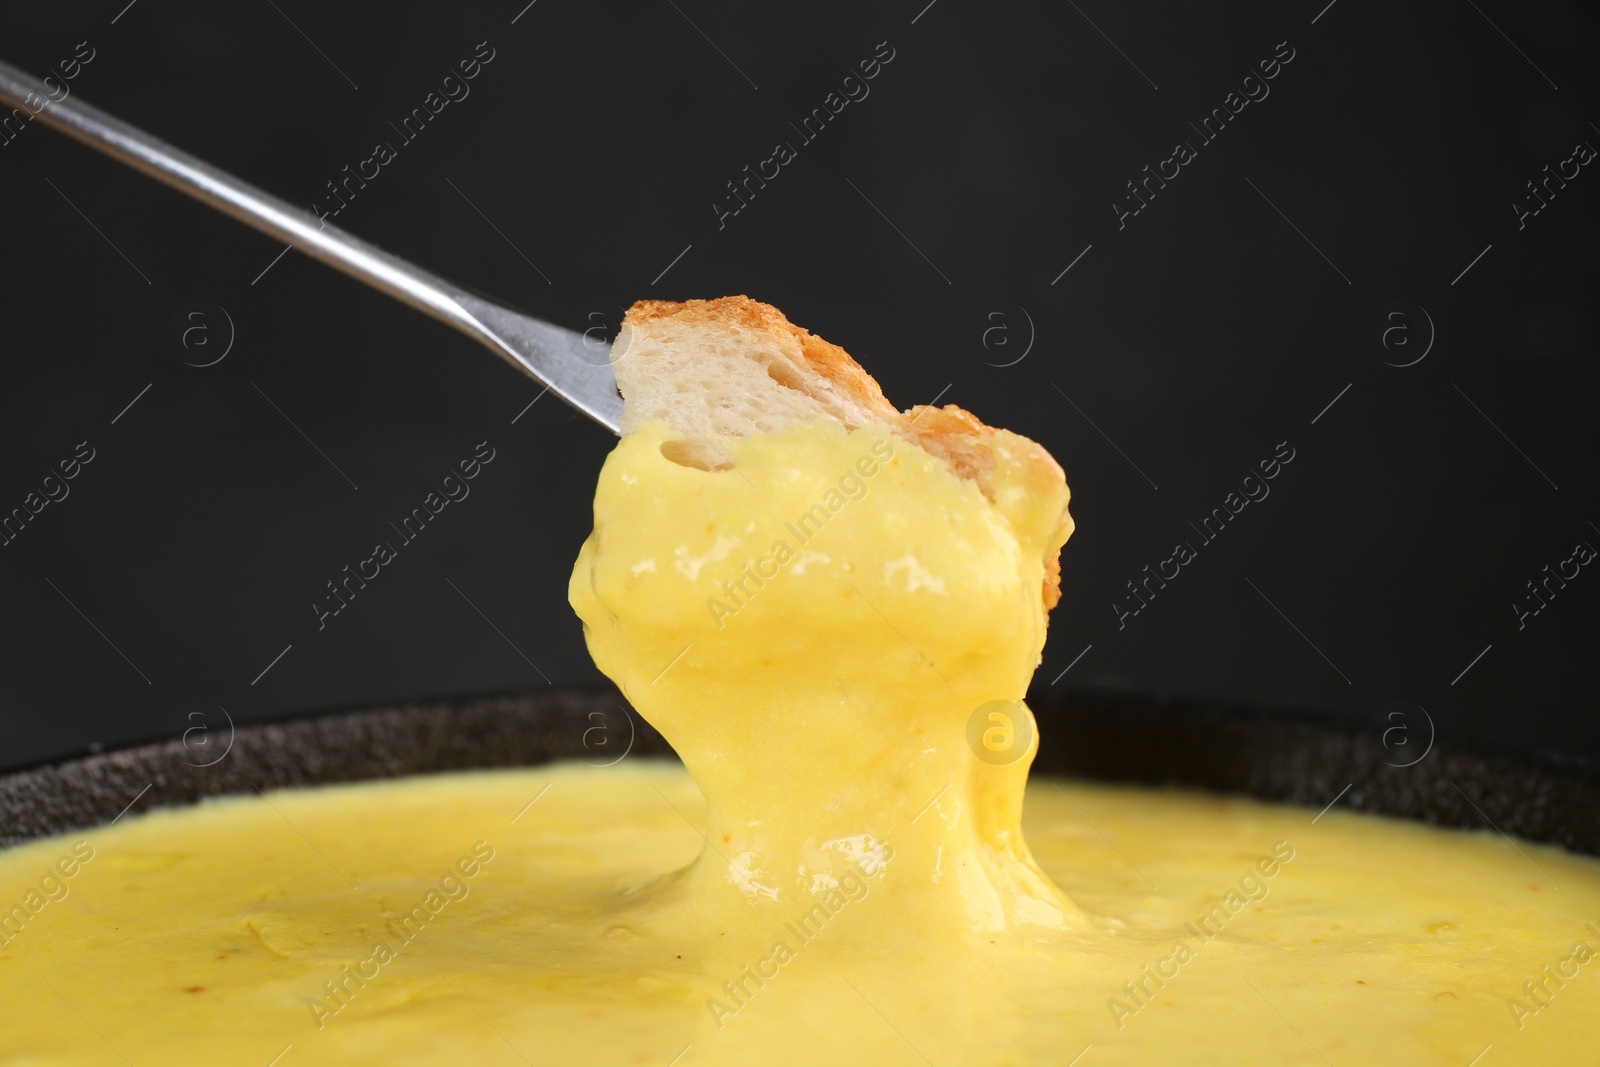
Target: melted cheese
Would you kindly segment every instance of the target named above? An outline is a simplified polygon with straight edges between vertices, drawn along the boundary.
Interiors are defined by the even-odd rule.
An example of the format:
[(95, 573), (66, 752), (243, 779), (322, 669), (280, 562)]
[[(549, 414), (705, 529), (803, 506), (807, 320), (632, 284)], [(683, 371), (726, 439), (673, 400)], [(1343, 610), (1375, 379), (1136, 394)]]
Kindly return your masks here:
[[(283, 792), (125, 818), (116, 826), (0, 852), (0, 907), (42, 902), (0, 948), (0, 1064), (228, 1063), (298, 1065), (588, 1064), (654, 1067), (702, 1065), (867, 1063), (1066, 1064), (1091, 1044), (1080, 1064), (1220, 1063), (1383, 1064), (1463, 1067), (1488, 1044), (1487, 1065), (1600, 1063), (1600, 958), (1578, 961), (1575, 945), (1599, 952), (1600, 864), (1552, 848), (1332, 810), (1312, 825), (1315, 811), (1198, 795), (1041, 780), (1029, 784), (1024, 828), (1040, 866), (1084, 916), (1071, 931), (1035, 941), (941, 938), (895, 889), (916, 873), (899, 846), (877, 876), (857, 876), (831, 898), (826, 878), (807, 884), (802, 899), (772, 901), (733, 887), (726, 898), (666, 914), (649, 906), (706, 847), (706, 803), (678, 764), (631, 758), (609, 768), (568, 765)], [(93, 858), (44, 892), (40, 879), (80, 841)], [(960, 859), (948, 850), (929, 867), (930, 886), (962, 884)]]
[[(708, 471), (671, 462), (661, 447), (676, 435), (660, 422), (628, 434), (609, 457), (598, 481), (594, 532), (579, 554), (569, 591), (596, 662), (674, 746), (710, 803), (709, 849), (655, 903), (663, 909), (721, 907), (759, 929), (770, 923), (758, 903), (794, 907), (847, 874), (891, 862), (897, 874), (879, 889), (925, 937), (944, 942), (983, 940), (1017, 926), (1061, 930), (1081, 923), (1074, 906), (1035, 869), (1017, 826), (1034, 735), (1025, 705), (1008, 704), (1014, 735), (1030, 742), (1007, 766), (979, 760), (967, 742), (969, 719), (986, 703), (1021, 701), (1044, 645), (1044, 566), (1071, 530), (1060, 472), (1041, 484), (1026, 460), (1001, 444), (989, 482), (998, 505), (929, 454), (884, 430), (823, 424), (726, 443), (733, 469)], [(679, 565), (650, 572), (637, 563), (670, 552)]]
[(1600, 1063), (1600, 864), (1547, 847), (1393, 821), (1194, 795), (1025, 779), (1038, 740), (1022, 697), (1045, 640), (1045, 566), (1069, 531), (1066, 488), (1000, 437), (985, 491), (887, 432), (822, 425), (730, 443), (731, 468), (709, 471), (673, 463), (670, 432), (655, 424), (628, 434), (607, 461), (569, 593), (596, 661), (683, 756), (683, 765), (646, 760), (445, 776), (228, 799), (0, 853), (0, 947), (0, 1064), (143, 1063), (344, 1064), (530, 1063), (624, 1065), (1325, 1063)]

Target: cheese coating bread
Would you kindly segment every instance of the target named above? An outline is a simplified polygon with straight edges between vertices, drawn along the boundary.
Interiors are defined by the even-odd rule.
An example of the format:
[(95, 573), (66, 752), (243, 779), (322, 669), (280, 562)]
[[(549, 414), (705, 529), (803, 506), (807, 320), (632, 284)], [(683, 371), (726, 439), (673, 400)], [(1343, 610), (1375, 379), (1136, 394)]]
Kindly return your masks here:
[[(674, 461), (708, 470), (726, 469), (732, 462), (719, 440), (776, 432), (827, 418), (852, 429), (877, 424), (944, 461), (957, 477), (974, 483), (993, 502), (998, 503), (992, 479), (999, 453), (1023, 467), (1021, 483), (1047, 495), (1065, 483), (1061, 468), (1043, 447), (1025, 437), (989, 426), (959, 406), (914, 406), (901, 413), (887, 400), (877, 382), (843, 349), (791, 323), (777, 308), (741, 295), (709, 300), (637, 302), (627, 311), (611, 357), (624, 404), (620, 425), (624, 433), (658, 419), (685, 436), (667, 453)], [(1059, 603), (1059, 547), (1047, 562), (1042, 597), (1047, 610)], [(1056, 520), (1066, 525), (1062, 540), (1072, 531), (1072, 519), (1064, 513)]]

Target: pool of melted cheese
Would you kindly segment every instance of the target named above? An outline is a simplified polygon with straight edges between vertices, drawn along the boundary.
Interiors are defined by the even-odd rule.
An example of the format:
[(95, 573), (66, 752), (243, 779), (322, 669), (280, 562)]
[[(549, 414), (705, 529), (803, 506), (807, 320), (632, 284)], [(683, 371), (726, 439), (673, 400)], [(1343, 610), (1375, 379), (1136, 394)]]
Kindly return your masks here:
[[(740, 913), (719, 902), (653, 919), (639, 902), (705, 850), (706, 804), (677, 763), (630, 758), (608, 769), (572, 764), (283, 792), (134, 817), (81, 835), (32, 843), (0, 854), (0, 905), (37, 891), (45, 904), (0, 949), (0, 1064), (208, 1064), (276, 1064), (600, 1064), (686, 1067), (696, 1064), (1069, 1064), (1146, 1064), (1393, 1064), (1462, 1067), (1492, 1044), (1480, 1065), (1600, 1063), (1600, 963), (1574, 947), (1600, 948), (1600, 864), (1549, 847), (1332, 810), (1312, 824), (1316, 811), (1201, 795), (1040, 779), (1029, 784), (1023, 828), (1039, 865), (1087, 917), (1073, 935), (1045, 941), (950, 937), (918, 927), (894, 897), (901, 847), (876, 879)], [(78, 843), (91, 857), (47, 897), (39, 882)]]
[(1044, 644), (1044, 564), (1068, 533), (1066, 488), (1000, 440), (986, 492), (890, 432), (821, 425), (731, 443), (732, 467), (709, 471), (672, 462), (671, 431), (652, 424), (627, 435), (607, 461), (569, 593), (596, 661), (673, 744), (683, 764), (632, 758), (605, 768), (571, 764), (293, 791), (154, 813), (0, 853), (0, 1064), (579, 1064), (690, 1067), (705, 1064), (1465, 1064), (1600, 1063), (1600, 863), (1545, 846), (1346, 813), (1026, 777), (1037, 740), (1022, 697)]

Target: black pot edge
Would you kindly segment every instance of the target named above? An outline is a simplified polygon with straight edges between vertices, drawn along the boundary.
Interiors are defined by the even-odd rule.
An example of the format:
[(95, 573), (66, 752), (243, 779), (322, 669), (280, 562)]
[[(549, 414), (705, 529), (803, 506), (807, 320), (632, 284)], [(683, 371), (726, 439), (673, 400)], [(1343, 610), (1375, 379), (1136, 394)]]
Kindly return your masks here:
[(1307, 806), (1320, 813), (1328, 805), (1411, 819), (1445, 827), (1496, 830), (1529, 840), (1559, 844), (1578, 852), (1600, 855), (1600, 771), (1592, 761), (1567, 756), (1492, 753), (1479, 744), (1436, 741), (1423, 757), (1383, 746), (1380, 732), (1361, 720), (1319, 712), (1281, 712), (1180, 700), (1154, 701), (1121, 693), (1077, 693), (1052, 701), (1031, 699), (1046, 739), (1035, 767), (1048, 773), (1155, 786), (1170, 785)]
[[(1275, 712), (1217, 703), (1155, 699), (1118, 692), (1045, 693), (1029, 699), (1042, 727), (1038, 771), (1110, 782), (1194, 788), (1322, 809), (1329, 805), (1465, 828), (1487, 828), (1600, 856), (1600, 774), (1591, 762), (1538, 755), (1495, 755), (1470, 745), (1437, 743), (1412, 766), (1396, 766), (1397, 758), (1361, 721), (1308, 709)], [(55, 762), (0, 775), (0, 846), (105, 825), (127, 810), (182, 806), (225, 794), (477, 768), (527, 766), (567, 757), (602, 765), (628, 754), (672, 756), (670, 747), (616, 692), (595, 688), (416, 701), (258, 722), (236, 728), (228, 754), (209, 767), (217, 751), (186, 748), (181, 740), (160, 741)]]

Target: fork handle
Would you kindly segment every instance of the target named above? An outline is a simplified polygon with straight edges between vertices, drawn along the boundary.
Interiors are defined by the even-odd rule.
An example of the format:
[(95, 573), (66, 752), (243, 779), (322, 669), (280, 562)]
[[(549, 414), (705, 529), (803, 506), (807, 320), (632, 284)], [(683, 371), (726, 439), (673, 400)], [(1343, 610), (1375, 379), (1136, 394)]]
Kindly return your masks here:
[(6, 63), (0, 61), (0, 100), (92, 147), (208, 205), (434, 317), (483, 342), (487, 340), (482, 327), (457, 301), (460, 287), (376, 247), (308, 212), (233, 176), (70, 95), (57, 100), (44, 82)]

